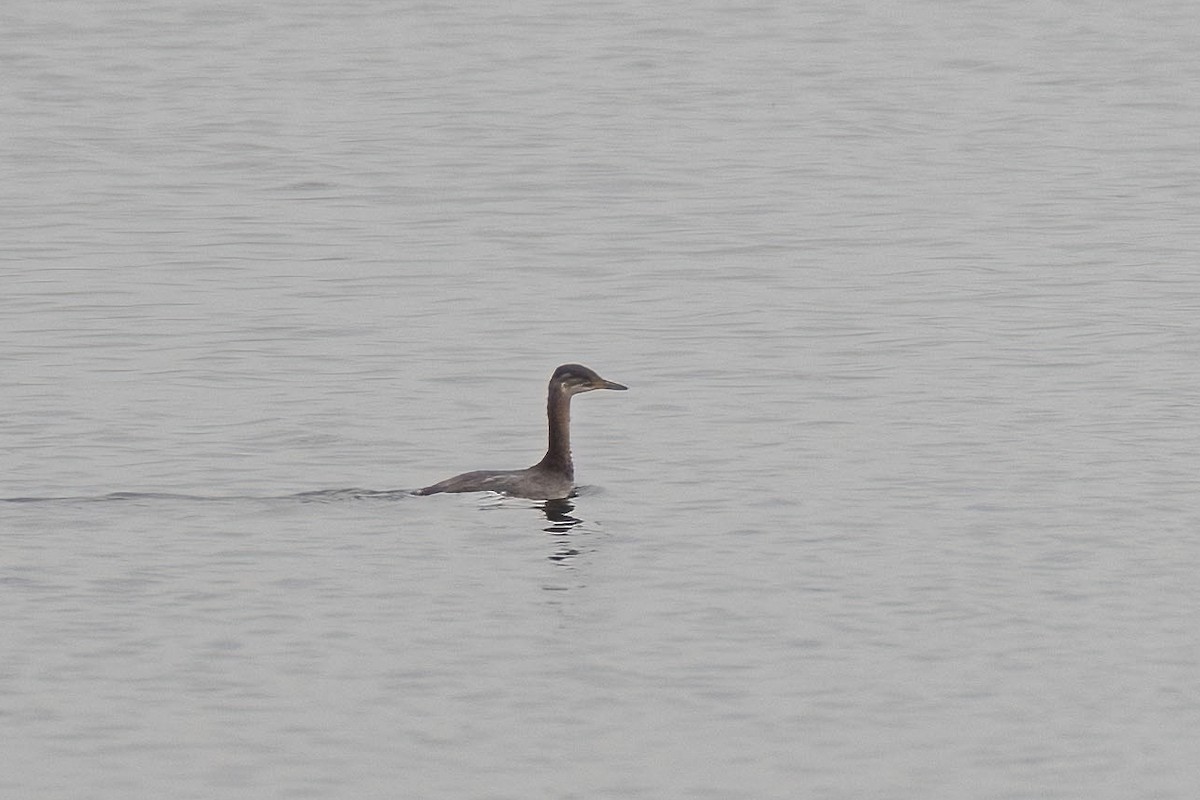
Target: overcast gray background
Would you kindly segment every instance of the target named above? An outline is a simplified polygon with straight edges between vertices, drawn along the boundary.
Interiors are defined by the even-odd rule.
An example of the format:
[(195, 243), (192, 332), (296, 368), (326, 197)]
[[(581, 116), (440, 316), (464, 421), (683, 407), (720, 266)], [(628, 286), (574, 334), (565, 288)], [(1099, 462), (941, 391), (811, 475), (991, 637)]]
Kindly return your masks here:
[[(8, 2), (0, 13), (0, 497), (42, 499), (0, 504), (0, 793), (25, 798), (1040, 798), (1193, 798), (1199, 781), (1200, 376), (1200, 5), (1190, 2), (456, 3)], [(581, 361), (632, 390), (577, 398), (574, 445), (582, 493), (565, 519), (515, 501), (330, 492), (413, 488), (466, 469), (524, 467), (541, 456), (545, 379), (564, 361)]]

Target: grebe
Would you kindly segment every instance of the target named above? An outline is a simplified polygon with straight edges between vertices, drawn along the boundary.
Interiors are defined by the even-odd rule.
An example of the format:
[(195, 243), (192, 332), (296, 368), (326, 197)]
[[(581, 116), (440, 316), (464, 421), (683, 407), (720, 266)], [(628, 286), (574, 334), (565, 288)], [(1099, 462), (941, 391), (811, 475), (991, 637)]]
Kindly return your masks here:
[(416, 495), (430, 495), (443, 492), (452, 493), (491, 491), (531, 499), (561, 499), (570, 496), (574, 488), (574, 476), (569, 437), (570, 401), (573, 395), (598, 389), (627, 390), (626, 386), (602, 378), (593, 370), (578, 364), (566, 364), (557, 368), (549, 381), (547, 408), (549, 431), (548, 449), (542, 460), (529, 468), (520, 470), (483, 470), (464, 473), (416, 491)]

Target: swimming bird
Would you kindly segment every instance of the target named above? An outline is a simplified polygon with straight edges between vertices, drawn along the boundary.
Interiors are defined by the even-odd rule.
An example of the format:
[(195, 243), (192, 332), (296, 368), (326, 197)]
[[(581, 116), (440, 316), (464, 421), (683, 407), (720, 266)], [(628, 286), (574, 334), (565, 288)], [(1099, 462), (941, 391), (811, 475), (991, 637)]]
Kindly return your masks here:
[(626, 386), (602, 378), (593, 370), (578, 364), (565, 364), (556, 369), (549, 381), (547, 407), (549, 438), (546, 454), (537, 464), (523, 470), (481, 470), (464, 473), (415, 491), (416, 495), (490, 491), (531, 499), (561, 499), (570, 496), (574, 489), (574, 475), (569, 433), (571, 396), (598, 389), (627, 390)]

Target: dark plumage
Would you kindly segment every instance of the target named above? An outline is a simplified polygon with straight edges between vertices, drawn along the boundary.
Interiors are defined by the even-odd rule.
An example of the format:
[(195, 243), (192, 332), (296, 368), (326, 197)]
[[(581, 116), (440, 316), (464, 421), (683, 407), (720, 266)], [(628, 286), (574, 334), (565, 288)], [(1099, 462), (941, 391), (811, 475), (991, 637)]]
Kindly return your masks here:
[(574, 488), (574, 476), (569, 437), (570, 401), (573, 395), (598, 389), (627, 390), (626, 386), (603, 379), (591, 369), (577, 364), (566, 364), (557, 368), (549, 381), (547, 407), (549, 430), (548, 450), (542, 460), (527, 469), (517, 470), (483, 470), (464, 473), (416, 491), (419, 496), (447, 492), (464, 492), (491, 491), (532, 499), (560, 499), (570, 496)]

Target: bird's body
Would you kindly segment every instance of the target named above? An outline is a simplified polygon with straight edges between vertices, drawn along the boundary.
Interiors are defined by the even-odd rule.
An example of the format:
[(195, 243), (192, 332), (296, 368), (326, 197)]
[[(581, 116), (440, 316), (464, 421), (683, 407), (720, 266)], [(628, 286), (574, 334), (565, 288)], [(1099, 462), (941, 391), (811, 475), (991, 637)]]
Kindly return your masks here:
[(574, 488), (573, 478), (554, 471), (540, 469), (536, 466), (520, 470), (481, 470), (464, 473), (416, 491), (420, 495), (462, 492), (489, 491), (534, 499), (557, 499), (569, 497)]
[(573, 395), (597, 389), (626, 390), (626, 386), (605, 380), (592, 370), (577, 364), (567, 364), (556, 369), (549, 382), (547, 406), (549, 437), (547, 452), (541, 461), (527, 469), (517, 470), (481, 470), (464, 473), (416, 491), (419, 496), (447, 492), (459, 493), (464, 492), (490, 491), (532, 499), (559, 499), (569, 497), (574, 489), (574, 475), (569, 436), (570, 412), (570, 400)]

